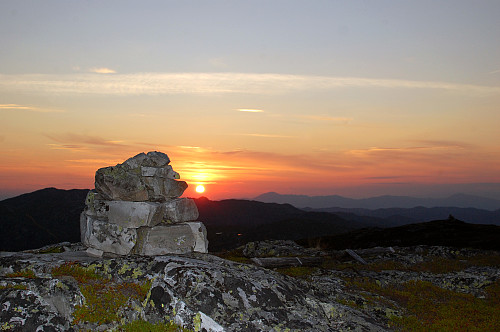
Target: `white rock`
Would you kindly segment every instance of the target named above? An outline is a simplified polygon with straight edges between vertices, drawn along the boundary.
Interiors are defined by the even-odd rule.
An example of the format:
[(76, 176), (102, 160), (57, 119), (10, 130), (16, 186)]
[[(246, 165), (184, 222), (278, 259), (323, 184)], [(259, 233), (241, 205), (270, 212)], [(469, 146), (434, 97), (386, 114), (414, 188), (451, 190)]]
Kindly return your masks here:
[(154, 226), (162, 222), (163, 216), (163, 207), (161, 203), (147, 202), (114, 201), (105, 201), (105, 206), (106, 204), (105, 213), (108, 221), (126, 228), (137, 228), (145, 226)]
[(194, 221), (198, 219), (199, 213), (196, 205), (193, 199), (186, 198), (176, 198), (178, 199), (173, 199), (161, 204), (163, 205), (163, 218), (164, 222), (171, 223), (177, 223), (189, 221)]
[(195, 239), (195, 245), (193, 251), (203, 253), (207, 253), (208, 251), (208, 245), (207, 232), (205, 227), (203, 223), (198, 221), (194, 222), (187, 222), (187, 223), (190, 227), (192, 232)]
[(161, 226), (157, 226), (150, 228), (142, 228), (138, 229), (138, 238), (137, 245), (134, 249), (134, 253), (142, 255), (150, 255), (182, 254), (196, 251), (203, 252), (207, 252), (208, 243), (206, 239), (206, 231), (202, 223), (197, 222), (195, 223), (186, 223)]
[(120, 255), (128, 255), (135, 245), (137, 241), (137, 231), (133, 228), (125, 228), (116, 224), (98, 220), (84, 214), (82, 214), (81, 221), (80, 219), (82, 243), (88, 247)]
[(104, 252), (101, 250), (90, 247), (86, 249), (86, 251), (89, 256), (96, 257), (102, 257)]

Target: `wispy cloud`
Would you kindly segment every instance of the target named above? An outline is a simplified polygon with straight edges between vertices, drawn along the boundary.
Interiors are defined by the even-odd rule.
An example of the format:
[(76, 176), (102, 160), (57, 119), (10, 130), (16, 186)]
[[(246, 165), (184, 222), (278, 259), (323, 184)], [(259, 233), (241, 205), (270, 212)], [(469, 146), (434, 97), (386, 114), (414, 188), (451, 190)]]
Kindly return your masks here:
[(111, 148), (129, 147), (125, 142), (118, 140), (111, 140), (96, 136), (83, 134), (65, 133), (63, 134), (45, 134), (46, 137), (58, 143), (59, 144), (50, 144), (53, 148), (70, 149), (84, 149), (86, 144), (94, 146), (113, 147)]
[(86, 150), (86, 147), (82, 145), (70, 144), (57, 144), (51, 143), (47, 145), (49, 145), (51, 149), (58, 150), (66, 150), (81, 151)]
[(245, 136), (257, 137), (270, 138), (291, 138), (296, 136), (281, 135), (273, 134), (262, 134), (254, 133), (250, 133), (248, 134), (240, 134), (238, 135)]
[(500, 69), (495, 70), (488, 73), (490, 74), (496, 74), (500, 73)]
[(0, 89), (6, 89), (45, 93), (68, 94), (100, 94), (123, 95), (153, 95), (176, 94), (225, 94), (229, 93), (250, 94), (281, 94), (312, 90), (328, 90), (344, 88), (418, 89), (439, 90), (468, 94), (495, 95), (500, 94), (500, 86), (486, 86), (443, 82), (351, 77), (337, 77), (271, 74), (231, 73), (138, 73), (134, 74), (96, 75), (89, 74), (55, 75), (0, 75)]
[(353, 118), (343, 117), (336, 117), (317, 115), (301, 115), (296, 117), (303, 119), (318, 121), (342, 124), (347, 124), (353, 120)]
[(236, 111), (242, 112), (257, 113), (261, 113), (265, 111), (258, 109), (236, 109)]
[(101, 67), (97, 68), (92, 68), (91, 67), (90, 72), (101, 74), (115, 74), (116, 72), (115, 70), (108, 68), (104, 67)]
[(42, 108), (41, 108), (30, 106), (14, 104), (0, 104), (0, 110), (15, 110), (28, 111), (44, 113), (58, 113), (65, 112), (62, 110)]

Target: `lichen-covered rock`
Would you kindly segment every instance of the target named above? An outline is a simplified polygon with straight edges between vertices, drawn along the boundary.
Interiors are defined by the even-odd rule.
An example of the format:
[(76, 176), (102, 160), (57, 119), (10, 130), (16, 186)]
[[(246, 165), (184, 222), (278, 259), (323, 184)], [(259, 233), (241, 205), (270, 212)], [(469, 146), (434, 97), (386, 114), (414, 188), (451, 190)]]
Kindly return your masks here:
[(318, 250), (307, 248), (305, 248), (290, 240), (269, 240), (263, 241), (249, 242), (243, 246), (242, 251), (244, 256), (249, 258), (258, 257), (275, 257), (298, 256), (314, 256), (323, 254)]
[(194, 200), (187, 198), (179, 198), (177, 199), (170, 200), (162, 204), (163, 208), (163, 221), (167, 223), (179, 223), (189, 221), (194, 221), (198, 219), (199, 213)]
[[(112, 259), (82, 258), (79, 264), (98, 273), (109, 282), (118, 283), (122, 281), (141, 283), (150, 280), (150, 287), (143, 301), (127, 301), (111, 314), (119, 314), (119, 320), (105, 323), (74, 321), (75, 308), (79, 305), (90, 305), (82, 292), (83, 288), (70, 277), (56, 277), (50, 271), (68, 259), (75, 260), (75, 255), (53, 254), (40, 255), (16, 253), (11, 255), (0, 257), (0, 285), (11, 284), (12, 288), (0, 288), (0, 305), (5, 309), (0, 312), (0, 321), (8, 323), (11, 331), (35, 331), (43, 326), (53, 326), (55, 331), (70, 330), (110, 330), (117, 327), (120, 323), (140, 319), (152, 322), (171, 320), (184, 327), (196, 331), (214, 332), (219, 331), (328, 331), (347, 330), (346, 326), (352, 326), (352, 331), (382, 331), (386, 329), (357, 311), (335, 302), (326, 303), (312, 294), (307, 286), (300, 281), (269, 270), (229, 261), (210, 255), (191, 254), (187, 256), (159, 256), (155, 257), (133, 256)], [(34, 271), (36, 278), (8, 278), (5, 273), (28, 269)], [(21, 285), (25, 289), (15, 289), (13, 285)], [(353, 321), (360, 322), (356, 327)]]
[[(116, 330), (121, 323), (142, 319), (150, 322), (173, 321), (190, 330), (211, 332), (218, 331), (236, 332), (251, 331), (382, 331), (393, 330), (388, 324), (390, 317), (408, 315), (405, 309), (389, 298), (375, 292), (377, 288), (386, 285), (401, 285), (410, 280), (423, 280), (443, 288), (470, 294), (480, 298), (485, 296), (485, 288), (500, 280), (500, 268), (497, 263), (499, 254), (495, 252), (475, 252), (482, 261), (487, 258), (493, 263), (486, 266), (470, 266), (458, 271), (443, 273), (417, 272), (412, 269), (402, 270), (385, 269), (381, 271), (361, 268), (367, 266), (354, 262), (352, 268), (343, 268), (312, 269), (306, 278), (294, 278), (260, 267), (232, 262), (211, 255), (194, 253), (177, 256), (130, 256), (115, 258), (98, 258), (87, 255), (80, 245), (63, 245), (65, 252), (45, 254), (31, 253), (0, 253), (0, 320), (3, 329), (14, 331), (67, 331), (90, 330), (95, 331)], [(92, 299), (84, 296), (87, 287), (108, 287), (115, 292), (125, 289), (124, 284), (130, 282), (148, 287), (141, 298), (128, 298), (117, 308), (111, 307), (102, 315), (111, 315), (119, 318), (106, 321), (74, 320), (77, 308), (90, 308)], [(423, 257), (424, 262), (433, 261), (434, 257), (454, 256), (465, 259), (474, 252), (468, 249), (461, 250), (439, 247), (415, 247), (411, 248), (395, 248), (395, 252), (390, 252), (369, 258), (369, 264), (391, 259), (395, 262), (412, 262), (412, 256)], [(83, 284), (67, 274), (55, 276), (52, 269), (66, 262), (77, 262), (81, 269), (97, 273), (102, 278)], [(360, 288), (363, 283), (368, 283), (370, 287)], [(384, 294), (392, 289), (385, 287)], [(108, 300), (113, 298), (108, 292)]]
[(80, 225), (81, 225), (81, 229), (82, 243), (88, 247), (100, 250), (104, 252), (112, 253), (120, 255), (128, 255), (137, 243), (137, 230), (134, 228), (127, 228), (111, 223), (95, 219), (82, 213)]
[(141, 153), (125, 161), (124, 163), (102, 168), (96, 171), (95, 180), (95, 190), (106, 200), (143, 201), (152, 201), (163, 202), (170, 198), (176, 198), (181, 196), (187, 187), (187, 184), (183, 181), (176, 181), (179, 177), (178, 173), (174, 171), (169, 164), (170, 160), (166, 154), (154, 151), (155, 152)]
[(108, 222), (116, 224), (123, 227), (132, 228), (136, 228), (148, 226), (149, 227), (155, 226), (163, 221), (163, 207), (160, 203), (148, 202), (111, 201), (105, 201), (105, 215)]
[(147, 228), (146, 227), (138, 229), (138, 237), (137, 244), (132, 252), (136, 254), (151, 256), (157, 255), (176, 254), (183, 254), (195, 251), (205, 253), (208, 251), (208, 242), (206, 239), (206, 230), (204, 226), (201, 222), (190, 222), (164, 226), (158, 226)]

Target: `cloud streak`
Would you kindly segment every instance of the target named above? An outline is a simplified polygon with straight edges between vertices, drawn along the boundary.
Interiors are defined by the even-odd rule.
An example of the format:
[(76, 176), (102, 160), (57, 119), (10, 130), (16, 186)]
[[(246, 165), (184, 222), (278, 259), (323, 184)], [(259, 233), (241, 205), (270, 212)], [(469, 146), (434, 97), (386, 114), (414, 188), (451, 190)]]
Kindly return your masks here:
[(258, 109), (237, 109), (235, 110), (241, 112), (256, 113), (261, 113), (265, 111)]
[(117, 72), (114, 70), (109, 68), (101, 67), (99, 68), (92, 68), (91, 67), (90, 72), (101, 74), (114, 74)]
[(452, 92), (476, 95), (500, 95), (500, 86), (486, 86), (443, 82), (369, 78), (313, 76), (276, 74), (228, 73), (136, 73), (134, 74), (96, 75), (88, 74), (50, 75), (0, 75), (0, 89), (5, 90), (25, 91), (58, 94), (152, 95), (185, 94), (226, 94), (230, 93), (247, 94), (282, 94), (313, 90), (327, 90), (347, 88), (413, 89), (440, 90)]
[(28, 111), (44, 113), (60, 113), (64, 112), (63, 110), (49, 109), (40, 108), (36, 107), (23, 105), (13, 104), (0, 104), (0, 111), (3, 110), (14, 110)]

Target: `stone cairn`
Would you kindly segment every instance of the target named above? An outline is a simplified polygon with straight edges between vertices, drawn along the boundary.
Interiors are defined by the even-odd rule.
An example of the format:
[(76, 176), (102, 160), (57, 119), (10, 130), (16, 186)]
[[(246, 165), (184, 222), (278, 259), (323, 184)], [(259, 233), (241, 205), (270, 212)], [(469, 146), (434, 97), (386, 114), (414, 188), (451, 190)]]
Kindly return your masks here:
[(196, 221), (199, 215), (195, 202), (188, 198), (179, 198), (188, 186), (185, 181), (177, 181), (181, 176), (171, 168), (169, 156), (160, 152), (149, 152), (139, 154), (118, 165), (97, 169), (95, 177), (95, 189), (90, 191), (86, 198), (86, 206), (81, 215), (80, 224), (82, 242), (87, 248), (88, 254), (101, 257), (103, 254), (128, 255), (132, 254), (149, 256), (154, 255), (181, 254), (195, 251), (205, 253), (209, 250), (205, 227), (202, 222)]

